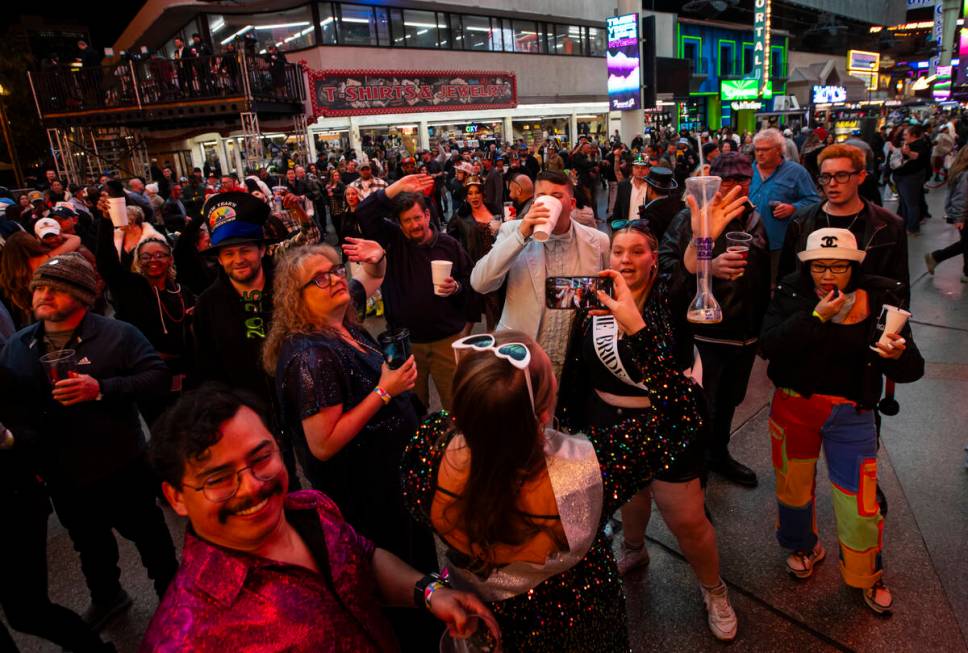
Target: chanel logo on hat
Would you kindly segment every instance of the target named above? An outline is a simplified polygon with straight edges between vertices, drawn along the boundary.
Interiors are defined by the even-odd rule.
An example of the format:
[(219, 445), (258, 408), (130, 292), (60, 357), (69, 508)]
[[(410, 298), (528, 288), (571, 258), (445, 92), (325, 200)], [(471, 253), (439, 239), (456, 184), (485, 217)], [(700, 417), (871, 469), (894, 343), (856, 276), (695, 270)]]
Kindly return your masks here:
[(821, 236), (821, 247), (828, 248), (832, 248), (837, 247), (837, 236)]

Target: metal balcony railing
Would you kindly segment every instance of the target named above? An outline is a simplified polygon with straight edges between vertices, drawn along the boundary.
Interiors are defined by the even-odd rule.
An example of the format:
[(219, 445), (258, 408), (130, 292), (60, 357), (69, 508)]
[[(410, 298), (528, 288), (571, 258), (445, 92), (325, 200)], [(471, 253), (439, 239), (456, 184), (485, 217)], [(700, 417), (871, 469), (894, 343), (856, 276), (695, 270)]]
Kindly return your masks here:
[(146, 110), (164, 105), (191, 104), (198, 101), (239, 98), (250, 101), (262, 101), (286, 103), (302, 103), (305, 98), (303, 75), (299, 65), (288, 63), (271, 64), (265, 58), (243, 53), (238, 53), (177, 60), (157, 58), (82, 69), (64, 68), (31, 73), (30, 78), (39, 114), (44, 117), (103, 110)]

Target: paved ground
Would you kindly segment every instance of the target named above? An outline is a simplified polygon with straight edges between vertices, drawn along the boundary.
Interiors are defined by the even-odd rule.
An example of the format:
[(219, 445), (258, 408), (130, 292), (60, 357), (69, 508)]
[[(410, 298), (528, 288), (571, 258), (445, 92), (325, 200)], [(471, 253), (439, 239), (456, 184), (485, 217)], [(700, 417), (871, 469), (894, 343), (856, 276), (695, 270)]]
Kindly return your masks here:
[[(927, 361), (926, 377), (914, 385), (897, 387), (901, 414), (884, 420), (880, 466), (881, 484), (889, 500), (890, 514), (884, 527), (886, 580), (894, 590), (897, 609), (892, 618), (878, 618), (863, 605), (858, 593), (842, 586), (833, 556), (821, 565), (814, 578), (803, 584), (790, 580), (783, 571), (783, 554), (772, 535), (775, 509), (766, 420), (771, 387), (759, 360), (746, 399), (735, 419), (733, 453), (756, 470), (762, 482), (757, 490), (746, 490), (711, 479), (707, 503), (716, 525), (725, 578), (741, 622), (738, 638), (729, 651), (967, 651), (968, 644), (968, 471), (964, 468), (968, 426), (968, 284), (959, 284), (960, 260), (944, 263), (934, 277), (926, 275), (923, 254), (955, 240), (955, 230), (942, 221), (943, 193), (933, 192), (928, 202), (935, 217), (925, 224), (922, 237), (910, 240), (910, 252), (915, 338)], [(657, 513), (649, 529), (652, 564), (626, 579), (634, 651), (714, 651), (722, 647), (708, 633), (697, 583)], [(124, 652), (134, 652), (157, 602), (132, 546), (122, 540), (123, 584), (136, 600), (132, 609), (104, 632)], [(80, 612), (88, 601), (77, 559), (66, 533), (52, 517), (49, 540), (51, 598)], [(836, 536), (825, 467), (821, 461), (818, 482), (818, 522), (824, 546), (836, 552)], [(57, 652), (57, 647), (32, 637), (14, 635), (24, 652)], [(169, 512), (169, 525), (179, 543), (184, 528)]]

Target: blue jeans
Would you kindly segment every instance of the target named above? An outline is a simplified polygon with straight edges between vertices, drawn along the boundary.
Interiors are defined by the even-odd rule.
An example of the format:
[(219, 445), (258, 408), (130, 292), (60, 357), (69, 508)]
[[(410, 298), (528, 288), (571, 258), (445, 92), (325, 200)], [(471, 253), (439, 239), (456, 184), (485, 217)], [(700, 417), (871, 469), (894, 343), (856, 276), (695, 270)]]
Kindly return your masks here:
[(922, 214), (923, 185), (925, 180), (925, 171), (907, 175), (895, 175), (895, 182), (899, 197), (899, 206), (898, 213), (905, 223), (906, 229), (910, 232), (918, 232)]

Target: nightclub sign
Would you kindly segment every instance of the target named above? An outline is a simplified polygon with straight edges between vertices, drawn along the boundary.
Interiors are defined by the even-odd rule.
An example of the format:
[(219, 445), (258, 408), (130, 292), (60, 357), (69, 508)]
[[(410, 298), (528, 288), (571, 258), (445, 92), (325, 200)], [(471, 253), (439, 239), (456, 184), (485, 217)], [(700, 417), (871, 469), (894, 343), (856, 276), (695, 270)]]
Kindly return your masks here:
[(308, 71), (313, 112), (315, 117), (326, 117), (481, 109), (503, 109), (517, 107), (516, 78), (511, 72), (468, 71), (325, 70), (321, 71)]

